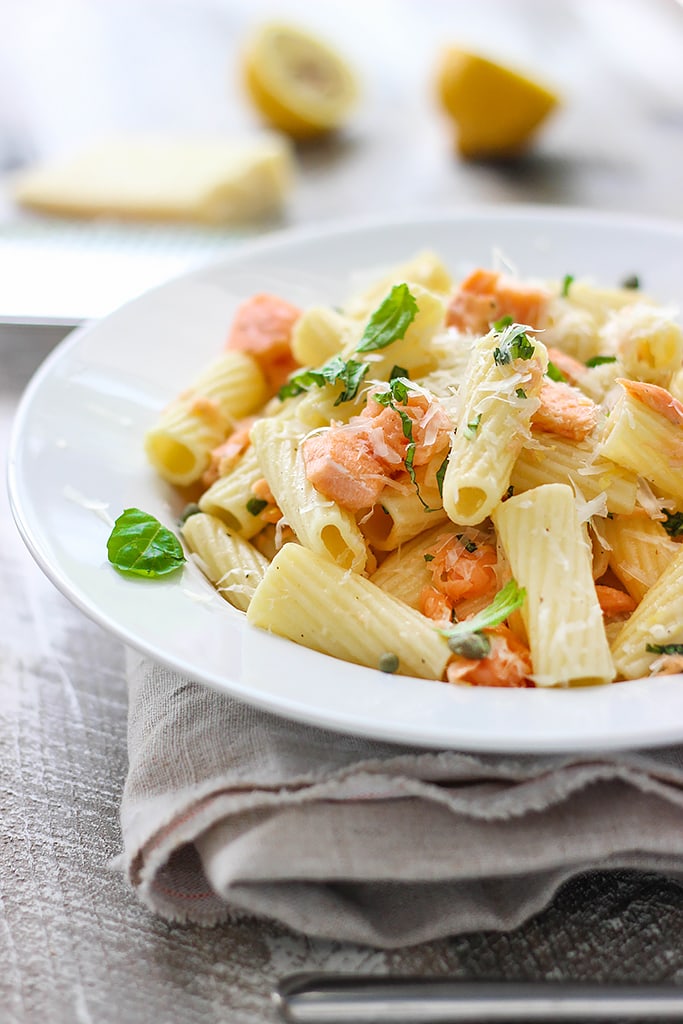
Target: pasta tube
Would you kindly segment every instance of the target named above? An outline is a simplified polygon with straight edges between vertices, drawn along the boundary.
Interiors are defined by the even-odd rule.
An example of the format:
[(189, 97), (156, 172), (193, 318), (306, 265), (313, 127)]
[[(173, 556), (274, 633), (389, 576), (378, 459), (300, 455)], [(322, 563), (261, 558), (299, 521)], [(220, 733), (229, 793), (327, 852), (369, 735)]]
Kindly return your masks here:
[(526, 591), (526, 599), (521, 612), (530, 647), (534, 672), (533, 678), (538, 686), (609, 683), (615, 675), (592, 575), (592, 557), (590, 545), (578, 519), (572, 488), (564, 484), (548, 484), (509, 499), (497, 507), (492, 517), (513, 576)]
[(252, 443), (263, 474), (286, 521), (304, 547), (329, 558), (345, 569), (362, 572), (367, 560), (366, 544), (353, 515), (334, 502), (324, 498), (307, 479), (300, 448), (306, 430), (297, 421), (280, 418), (264, 419), (255, 424), (251, 432)]
[(441, 536), (455, 533), (456, 527), (450, 523), (446, 526), (441, 522), (392, 552), (385, 559), (380, 566), (370, 577), (371, 582), (387, 593), (413, 608), (418, 610), (420, 596), (424, 588), (430, 585), (432, 577), (429, 565), (424, 556), (426, 551)]
[(647, 675), (653, 662), (658, 658), (658, 652), (647, 651), (647, 645), (683, 644), (683, 547), (645, 596), (635, 611), (619, 632), (612, 645), (612, 651), (616, 667), (620, 675), (628, 679), (639, 678)]
[(489, 516), (508, 488), (513, 466), (529, 433), (530, 419), (538, 404), (537, 400), (547, 363), (547, 350), (536, 337), (532, 341), (523, 333), (524, 344), (514, 348), (513, 334), (493, 330), (474, 345), (466, 377), (461, 386), (463, 401), (443, 483), (443, 505), (447, 514), (454, 522), (466, 525), (476, 525)]
[(609, 566), (633, 598), (639, 603), (682, 548), (669, 537), (662, 525), (641, 512), (630, 516), (618, 516), (613, 519), (603, 519), (600, 528), (602, 537), (609, 545), (608, 556)]
[(446, 641), (425, 617), (384, 592), (363, 576), (346, 572), (327, 557), (312, 553), (295, 544), (286, 544), (270, 565), (249, 606), (246, 619), (254, 625), (326, 654), (372, 668), (378, 668), (383, 654), (393, 654), (398, 658), (398, 673), (440, 680), (451, 655)]
[(620, 379), (623, 391), (610, 416), (601, 449), (602, 455), (642, 476), (665, 494), (678, 499), (683, 498), (683, 405), (666, 390), (655, 385)]
[(250, 511), (248, 505), (254, 495), (253, 487), (264, 476), (254, 447), (250, 446), (233, 467), (229, 473), (215, 481), (200, 498), (198, 503), (202, 512), (217, 517), (225, 522), (230, 529), (246, 540), (256, 535), (264, 526), (264, 522)]
[(323, 363), (346, 345), (352, 334), (360, 339), (360, 333), (357, 323), (328, 306), (316, 306), (305, 309), (293, 327), (291, 346), (293, 355), (297, 362), (303, 366), (317, 366)]
[(257, 364), (249, 355), (236, 351), (227, 351), (207, 367), (191, 386), (162, 412), (157, 422), (145, 435), (145, 448), (148, 458), (163, 478), (176, 485), (185, 486), (198, 480), (209, 464), (211, 451), (225, 439), (234, 419), (239, 419), (261, 406), (267, 395), (265, 379)]
[(198, 556), (200, 567), (222, 596), (232, 605), (242, 611), (246, 611), (257, 586), (264, 577), (269, 561), (247, 541), (232, 532), (216, 517), (197, 512), (186, 520), (181, 530), (182, 535), (191, 551)]
[(637, 488), (637, 478), (634, 473), (624, 469), (609, 460), (597, 457), (598, 442), (591, 435), (583, 442), (575, 442), (555, 434), (533, 430), (531, 444), (523, 446), (511, 472), (510, 481), (515, 493), (520, 493), (548, 483), (571, 483), (588, 502), (604, 494), (606, 511), (612, 513), (631, 513), (635, 507)]

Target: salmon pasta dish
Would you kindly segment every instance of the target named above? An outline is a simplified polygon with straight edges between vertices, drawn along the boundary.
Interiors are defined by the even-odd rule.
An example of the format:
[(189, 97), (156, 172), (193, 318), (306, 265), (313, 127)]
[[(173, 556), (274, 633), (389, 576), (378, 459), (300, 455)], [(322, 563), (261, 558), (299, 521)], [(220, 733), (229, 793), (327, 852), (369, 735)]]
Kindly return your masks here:
[(226, 325), (226, 345), (160, 413), (145, 435), (146, 455), (158, 474), (178, 491), (180, 554), (192, 558), (226, 601), (246, 616), (247, 623), (328, 655), (370, 668), (462, 686), (557, 687), (603, 684), (683, 671), (683, 335), (674, 310), (644, 291), (636, 277), (620, 282), (522, 277), (509, 270), (474, 267), (456, 278), (436, 254), (425, 250), (380, 276), (341, 305), (295, 306), (287, 295), (255, 294), (245, 299)]

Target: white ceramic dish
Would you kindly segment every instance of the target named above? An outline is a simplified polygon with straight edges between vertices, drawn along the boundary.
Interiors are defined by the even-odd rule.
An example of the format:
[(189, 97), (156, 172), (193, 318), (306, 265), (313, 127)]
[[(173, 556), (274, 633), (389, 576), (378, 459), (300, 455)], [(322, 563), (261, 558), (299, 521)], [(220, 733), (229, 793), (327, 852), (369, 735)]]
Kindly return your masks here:
[(363, 222), (282, 233), (246, 246), (222, 262), (189, 274), (140, 297), (99, 322), (76, 331), (45, 362), (28, 387), (15, 422), (9, 465), (10, 498), (22, 536), (44, 572), (78, 607), (125, 642), (181, 672), (283, 716), (351, 733), (428, 747), (527, 752), (662, 745), (683, 738), (683, 677), (664, 677), (599, 688), (557, 691), (466, 688), (383, 674), (334, 660), (246, 626), (243, 617), (217, 596), (195, 567), (189, 564), (180, 578), (160, 581), (133, 581), (120, 577), (106, 562), (107, 517), (115, 518), (124, 507), (139, 506), (172, 526), (182, 502), (150, 471), (142, 451), (142, 435), (159, 410), (222, 345), (236, 303), (256, 291), (272, 290), (299, 304), (343, 300), (354, 285), (355, 272), (383, 269), (428, 246), (441, 255), (455, 274), (491, 261), (495, 250), (502, 252), (523, 274), (558, 278), (570, 273), (611, 285), (636, 272), (651, 293), (664, 301), (683, 302), (683, 226), (535, 207), (484, 209), (413, 216), (399, 221)]

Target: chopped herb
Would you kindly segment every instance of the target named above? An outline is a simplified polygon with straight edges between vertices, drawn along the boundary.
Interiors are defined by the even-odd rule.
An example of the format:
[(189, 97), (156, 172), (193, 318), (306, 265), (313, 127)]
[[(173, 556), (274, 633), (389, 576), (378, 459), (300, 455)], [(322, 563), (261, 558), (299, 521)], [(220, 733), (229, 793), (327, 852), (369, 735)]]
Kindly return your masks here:
[(575, 279), (573, 275), (570, 274), (566, 274), (563, 279), (562, 283), (561, 292), (562, 297), (568, 297), (570, 288), (573, 283)]
[(345, 361), (338, 355), (333, 357), (320, 368), (303, 370), (296, 374), (279, 389), (278, 396), (282, 402), (287, 398), (296, 396), (315, 387), (321, 388), (328, 384), (340, 382), (344, 385), (344, 389), (335, 401), (335, 406), (355, 398), (362, 380), (369, 369), (369, 364), (356, 361), (352, 359)]
[[(500, 333), (500, 345), (494, 349), (494, 360), (497, 365), (507, 365), (514, 359), (531, 359), (536, 349), (526, 333), (526, 327), (520, 324), (512, 323), (506, 323), (501, 333), (495, 324), (494, 329)], [(496, 323), (503, 324), (509, 318), (503, 318)]]
[(491, 604), (468, 620), (462, 621), (448, 629), (439, 629), (440, 634), (448, 638), (457, 637), (479, 632), (483, 629), (493, 627), (502, 623), (516, 610), (522, 606), (526, 597), (526, 590), (519, 587), (515, 580), (511, 579), (496, 595)]
[(552, 361), (549, 361), (547, 366), (546, 375), (552, 380), (556, 382), (566, 382), (567, 378)]
[(453, 636), (448, 639), (448, 647), (453, 653), (465, 658), (475, 660), (481, 660), (489, 655), (491, 648), (490, 640), (484, 634), (478, 633), (471, 633), (460, 636)]
[(394, 365), (390, 373), (389, 378), (389, 382), (397, 378), (401, 377), (405, 379), (410, 379), (410, 376), (408, 370), (398, 365)]
[(505, 494), (502, 499), (504, 501), (508, 499), (514, 495), (514, 487), (513, 485), (509, 485)]
[(380, 655), (378, 662), (378, 667), (381, 672), (392, 674), (397, 672), (399, 665), (399, 657), (393, 652), (385, 652)]
[(637, 275), (633, 274), (625, 278), (622, 282), (622, 288), (630, 290), (636, 290), (640, 289), (640, 280)]
[(500, 333), (513, 324), (513, 317), (509, 315), (505, 315), (493, 323), (493, 327), (496, 332)]
[(479, 426), (481, 421), (482, 416), (481, 412), (475, 416), (474, 420), (467, 424), (466, 428), (464, 432), (466, 437), (469, 439), (473, 439)]
[(418, 310), (418, 305), (407, 284), (403, 283), (394, 286), (389, 294), (371, 316), (364, 331), (361, 341), (357, 348), (357, 352), (366, 352), (379, 350), (404, 337)]
[(683, 655), (683, 643), (674, 643), (670, 644), (646, 644), (646, 651), (652, 653), (663, 655)]
[(193, 502), (187, 504), (182, 511), (177, 521), (177, 525), (179, 528), (183, 526), (186, 521), (193, 515), (200, 513), (201, 509), (197, 503)]
[(117, 518), (107, 542), (107, 553), (109, 562), (123, 574), (155, 578), (170, 574), (180, 568), (185, 560), (182, 547), (176, 536), (159, 522), (155, 517), (136, 508), (128, 508)]
[(433, 561), (435, 556), (432, 554), (427, 553), (422, 557), (424, 557), (424, 561), (428, 563), (429, 562)]
[(521, 387), (516, 389), (516, 396), (521, 399), (526, 399), (527, 397), (526, 391), (522, 388)]
[(587, 360), (585, 364), (587, 367), (591, 368), (605, 364), (613, 363), (617, 361), (617, 357), (613, 355), (597, 355)]
[(436, 473), (436, 481), (440, 497), (443, 497), (443, 483), (449, 460), (449, 454), (447, 454)]
[(390, 408), (399, 415), (402, 423), (403, 434), (408, 443), (404, 460), (404, 464), (419, 500), (426, 512), (432, 512), (438, 510), (427, 505), (422, 497), (413, 466), (416, 447), (413, 435), (413, 425), (412, 420), (407, 412), (398, 405), (407, 405), (409, 396), (409, 382), (402, 378), (398, 377), (390, 381), (388, 391), (374, 394), (374, 399), (383, 406)]
[(268, 503), (266, 500), (253, 497), (248, 500), (246, 506), (247, 510), (252, 516), (256, 517), (267, 507)]
[(472, 553), (477, 550), (477, 546), (475, 542), (468, 538), (463, 539), (464, 535), (462, 534), (457, 534), (456, 537), (460, 541), (467, 552)]
[(667, 533), (672, 537), (683, 535), (683, 512), (669, 513), (665, 508), (660, 511), (662, 511), (666, 517), (662, 524)]

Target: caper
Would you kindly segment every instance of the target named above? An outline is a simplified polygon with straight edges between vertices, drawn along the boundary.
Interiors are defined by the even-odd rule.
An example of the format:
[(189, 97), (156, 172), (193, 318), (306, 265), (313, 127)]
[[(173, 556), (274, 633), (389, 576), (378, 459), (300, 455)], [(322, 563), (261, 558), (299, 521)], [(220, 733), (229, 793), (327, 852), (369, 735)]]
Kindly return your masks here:
[(491, 645), (488, 637), (481, 633), (475, 632), (449, 638), (448, 643), (449, 649), (454, 653), (468, 659), (479, 660), (487, 657), (491, 649)]
[(393, 652), (385, 652), (379, 656), (378, 666), (379, 670), (386, 673), (393, 674), (398, 670), (399, 664), (399, 657)]
[(200, 506), (196, 503), (192, 502), (187, 504), (180, 515), (177, 522), (179, 527), (182, 527), (187, 520), (189, 518), (193, 515), (200, 513)]

